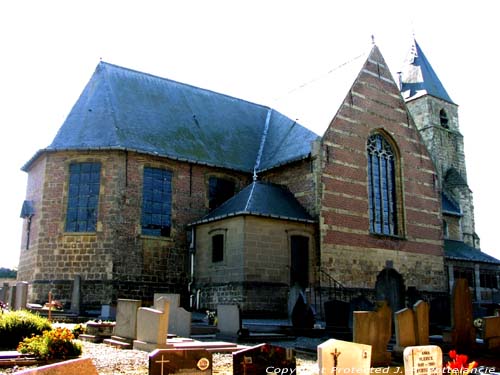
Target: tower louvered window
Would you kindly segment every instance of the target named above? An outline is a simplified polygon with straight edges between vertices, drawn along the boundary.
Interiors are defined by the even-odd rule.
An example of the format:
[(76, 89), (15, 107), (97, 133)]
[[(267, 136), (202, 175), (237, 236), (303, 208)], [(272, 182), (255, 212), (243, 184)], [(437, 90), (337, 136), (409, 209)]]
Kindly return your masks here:
[(369, 202), (369, 209), (370, 231), (373, 233), (387, 235), (398, 235), (398, 229), (396, 195), (395, 154), (393, 149), (387, 140), (380, 134), (375, 134), (368, 139), (367, 146), (368, 168)]
[(65, 230), (68, 232), (96, 232), (96, 229), (99, 193), (100, 185), (100, 171), (101, 167), (100, 163), (86, 162), (81, 163), (72, 163), (69, 167), (69, 178), (68, 199)]
[(171, 214), (172, 192), (171, 179), (172, 181), (172, 172), (157, 168), (152, 168), (144, 167), (142, 213), (141, 221), (142, 229), (142, 234), (154, 236), (170, 236), (171, 224)]

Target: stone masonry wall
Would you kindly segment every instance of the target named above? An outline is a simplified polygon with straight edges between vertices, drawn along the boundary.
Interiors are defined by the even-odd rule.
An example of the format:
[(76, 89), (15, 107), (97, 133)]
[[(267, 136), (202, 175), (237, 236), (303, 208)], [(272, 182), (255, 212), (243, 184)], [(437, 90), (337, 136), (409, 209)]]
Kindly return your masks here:
[[(136, 298), (150, 300), (154, 292), (175, 292), (186, 293), (189, 276), (187, 265), (187, 224), (199, 218), (208, 212), (208, 179), (211, 174), (226, 175), (238, 181), (238, 187), (244, 187), (248, 181), (248, 177), (240, 173), (229, 172), (221, 169), (178, 162), (163, 158), (122, 151), (105, 151), (101, 152), (60, 152), (43, 154), (30, 170), (27, 198), (35, 201), (36, 213), (33, 219), (30, 249), (21, 251), (18, 279), (30, 281), (30, 302), (42, 302), (47, 300), (47, 293), (50, 288), (58, 292), (54, 297), (64, 302), (71, 299), (71, 284), (76, 274), (82, 277), (82, 306), (89, 307), (115, 302), (117, 298)], [(67, 201), (68, 167), (70, 162), (94, 161), (101, 163), (101, 182), (99, 199), (97, 229), (95, 233), (68, 233), (64, 232)], [(142, 178), (144, 166), (164, 168), (173, 171), (172, 186), (172, 227), (170, 237), (145, 236), (141, 234), (140, 215), (142, 200)]]
[[(450, 168), (454, 168), (467, 183), (467, 177), (463, 137), (459, 130), (458, 105), (430, 96), (425, 96), (411, 101), (406, 104), (417, 126), (435, 164), (441, 187), (452, 196), (459, 203), (463, 213), (461, 223), (463, 236), (463, 240), (472, 246), (479, 247), (475, 234), (474, 210), (472, 193), (467, 185), (453, 186), (448, 186), (445, 180), (446, 174)], [(441, 126), (439, 113), (442, 108), (446, 111), (449, 120), (447, 128)]]
[[(386, 267), (392, 267), (402, 274), (407, 286), (414, 286), (421, 290), (440, 291), (445, 289), (445, 277), (443, 261), (442, 224), (439, 189), (433, 163), (407, 110), (397, 87), (380, 53), (375, 48), (324, 136), (322, 144), (322, 204), (320, 216), (321, 266), (334, 278), (349, 288), (374, 288), (377, 274)], [(370, 233), (368, 199), (366, 141), (373, 132), (380, 132), (392, 143), (397, 155), (396, 165), (397, 201), (399, 232), (397, 236), (383, 236)]]
[[(311, 284), (315, 283), (317, 258), (315, 243), (315, 225), (304, 223), (247, 215), (233, 217), (199, 225), (196, 231), (195, 275), (196, 275), (195, 289), (200, 291), (202, 298), (202, 308), (213, 308), (218, 303), (238, 303), (244, 312), (263, 311), (277, 313), (286, 313), (288, 293), (290, 286), (290, 236), (297, 235), (309, 237), (309, 280)], [(211, 237), (217, 234), (224, 234), (224, 253), (222, 262), (212, 262)]]

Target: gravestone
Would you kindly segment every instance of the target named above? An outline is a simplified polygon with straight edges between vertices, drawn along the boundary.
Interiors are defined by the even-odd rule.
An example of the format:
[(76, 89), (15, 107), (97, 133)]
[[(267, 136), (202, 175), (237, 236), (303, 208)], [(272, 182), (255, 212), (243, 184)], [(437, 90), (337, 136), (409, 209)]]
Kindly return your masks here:
[(296, 361), (295, 350), (288, 348), (284, 348), (268, 344), (262, 344), (232, 353), (233, 363), (233, 375), (259, 375), (269, 373), (275, 373), (292, 374), (296, 373)]
[(354, 311), (372, 311), (375, 309), (375, 305), (371, 302), (365, 297), (365, 296), (361, 295), (352, 299), (349, 304), (349, 328), (353, 329), (353, 315)]
[(159, 298), (163, 298), (168, 300), (170, 304), (169, 311), (169, 315), (168, 332), (171, 334), (175, 334), (181, 337), (190, 337), (191, 333), (191, 313), (180, 307), (180, 294), (172, 294), (154, 293), (155, 308), (158, 309), (157, 302)]
[(386, 302), (378, 302), (378, 307), (376, 311), (354, 311), (353, 340), (355, 342), (372, 346), (371, 361), (372, 366), (388, 366), (391, 361), (391, 353), (387, 351), (387, 346), (392, 334), (392, 313)]
[(217, 306), (217, 327), (219, 331), (221, 336), (233, 337), (237, 337), (242, 327), (241, 317), (240, 313), (240, 309), (238, 305), (225, 304), (221, 304)]
[(483, 318), (483, 339), (485, 344), (488, 349), (496, 349), (500, 348), (500, 316), (489, 316)]
[(330, 339), (318, 346), (317, 350), (319, 374), (370, 374), (371, 356), (372, 349), (370, 345), (355, 343), (333, 339)]
[(114, 331), (114, 336), (122, 337), (123, 338), (132, 340), (136, 338), (137, 330), (137, 314), (138, 310), (141, 306), (141, 300), (123, 299), (118, 299), (117, 304), (116, 323)]
[(149, 375), (165, 375), (182, 373), (196, 375), (206, 374), (207, 375), (212, 374), (212, 354), (206, 350), (198, 349), (158, 349), (149, 354)]
[(418, 346), (408, 347), (403, 351), (405, 375), (441, 375), (443, 367), (442, 364), (442, 352), (440, 347), (433, 345), (428, 345), (426, 346)]
[(429, 321), (430, 313), (430, 306), (428, 302), (422, 300), (418, 300), (413, 306), (414, 315), (416, 328), (416, 345), (429, 345), (429, 339), (430, 325)]
[(154, 308), (158, 308), (156, 305), (156, 301), (161, 297), (169, 301), (170, 310), (174, 309), (172, 308), (180, 307), (180, 294), (170, 293), (154, 293)]
[(138, 350), (151, 351), (158, 349), (163, 349), (167, 347), (168, 328), (169, 306), (168, 300), (163, 298), (158, 298), (164, 303), (158, 302), (158, 307), (164, 306), (162, 310), (142, 307), (138, 309), (137, 316), (137, 339), (133, 341), (133, 348)]
[(292, 311), (292, 325), (294, 329), (312, 329), (314, 326), (315, 320), (314, 316), (314, 312), (311, 307), (307, 302), (305, 297), (303, 293), (301, 292), (298, 298)]
[(74, 277), (72, 289), (71, 305), (70, 310), (75, 313), (79, 314), (80, 312), (80, 306), (81, 280), (81, 276), (79, 275), (75, 275)]
[(456, 279), (454, 285), (452, 295), (452, 327), (451, 338), (453, 347), (458, 351), (463, 352), (467, 352), (475, 345), (475, 329), (473, 325), (472, 299), (470, 290), (466, 279)]
[(396, 344), (393, 350), (400, 353), (403, 352), (404, 348), (409, 346), (424, 345), (428, 345), (429, 341), (429, 304), (424, 301), (418, 301), (413, 307), (412, 309), (405, 308), (395, 313), (394, 319), (395, 323)]
[(98, 375), (97, 370), (91, 358), (76, 358), (78, 359), (73, 359), (29, 369), (18, 371), (14, 373), (17, 375), (69, 375), (67, 374), (76, 375)]
[(13, 310), (16, 304), (16, 289), (17, 289), (16, 285), (11, 285), (9, 289), (9, 292), (8, 301), (4, 301), (8, 303), (9, 307), (9, 309)]
[(9, 283), (5, 282), (4, 281), (2, 289), (0, 291), (0, 301), (6, 303), (8, 302), (9, 288)]
[(411, 309), (406, 308), (396, 312), (394, 317), (395, 323), (396, 346), (394, 347), (394, 351), (398, 352), (402, 352), (405, 347), (414, 346), (417, 344), (415, 321), (415, 312)]
[(14, 310), (17, 310), (26, 309), (28, 292), (28, 282), (22, 281), (16, 283), (16, 294)]
[(350, 304), (347, 302), (336, 300), (329, 300), (324, 303), (325, 317), (325, 322), (327, 327), (342, 327), (349, 328)]

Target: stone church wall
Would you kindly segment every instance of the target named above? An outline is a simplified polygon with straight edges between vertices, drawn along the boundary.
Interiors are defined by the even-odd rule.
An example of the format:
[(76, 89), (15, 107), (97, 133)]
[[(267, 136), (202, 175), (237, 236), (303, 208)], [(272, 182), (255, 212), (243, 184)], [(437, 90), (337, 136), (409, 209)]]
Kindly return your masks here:
[[(30, 281), (30, 302), (46, 302), (49, 289), (53, 290), (54, 298), (67, 302), (71, 300), (71, 285), (76, 274), (82, 277), (82, 307), (89, 308), (116, 302), (116, 298), (134, 298), (151, 300), (154, 292), (170, 292), (185, 293), (188, 280), (187, 263), (187, 224), (208, 212), (208, 176), (226, 174), (240, 182), (239, 187), (245, 186), (248, 177), (240, 173), (228, 172), (220, 169), (174, 161), (163, 158), (129, 152), (116, 151), (96, 152), (57, 152), (45, 153), (30, 170), (27, 198), (34, 200), (37, 213), (33, 219), (29, 250), (21, 250), (18, 280)], [(66, 233), (64, 228), (67, 202), (68, 164), (76, 161), (95, 161), (101, 163), (101, 177), (97, 231), (90, 233)], [(164, 168), (173, 171), (172, 188), (172, 227), (170, 237), (145, 236), (141, 234), (140, 217), (142, 198), (142, 173), (144, 166)], [(26, 230), (23, 234), (23, 242), (26, 242)]]
[[(311, 285), (315, 283), (317, 258), (315, 240), (315, 225), (311, 224), (246, 215), (224, 219), (206, 224), (198, 225), (196, 233), (196, 266), (195, 270), (196, 280), (195, 288), (201, 292), (201, 308), (215, 309), (217, 303), (238, 303), (244, 313), (266, 312), (286, 314), (288, 294), (290, 289), (290, 265), (291, 259), (290, 236), (299, 235), (309, 237), (309, 281)], [(224, 259), (220, 262), (211, 262), (212, 250), (211, 239), (214, 234), (224, 234)]]

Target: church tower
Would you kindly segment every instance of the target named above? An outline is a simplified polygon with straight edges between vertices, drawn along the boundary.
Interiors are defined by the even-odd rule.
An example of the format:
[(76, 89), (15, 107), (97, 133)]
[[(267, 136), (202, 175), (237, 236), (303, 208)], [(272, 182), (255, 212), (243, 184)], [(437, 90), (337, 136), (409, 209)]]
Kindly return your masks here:
[(479, 239), (475, 231), (472, 193), (468, 186), (464, 150), (463, 136), (460, 132), (458, 114), (458, 105), (453, 102), (415, 39), (411, 50), (400, 73), (400, 89), (411, 114), (434, 161), (442, 191), (443, 225), (444, 238), (462, 241), (475, 248), (479, 248)]

